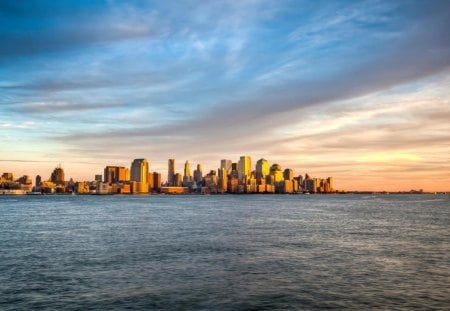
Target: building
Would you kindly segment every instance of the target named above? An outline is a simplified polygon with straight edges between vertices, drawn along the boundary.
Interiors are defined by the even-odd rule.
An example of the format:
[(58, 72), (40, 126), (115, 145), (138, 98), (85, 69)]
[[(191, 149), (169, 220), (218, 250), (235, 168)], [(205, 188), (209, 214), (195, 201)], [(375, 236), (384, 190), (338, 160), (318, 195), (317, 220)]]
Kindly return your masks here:
[(131, 181), (141, 182), (147, 184), (148, 182), (147, 177), (148, 179), (148, 174), (149, 166), (148, 161), (144, 158), (142, 159), (136, 159), (132, 162), (131, 167)]
[(183, 186), (182, 185), (182, 177), (180, 173), (177, 173), (173, 175), (173, 181), (172, 186), (179, 187)]
[(161, 187), (161, 174), (157, 172), (153, 172), (153, 182), (154, 186), (153, 189), (157, 192), (159, 192)]
[(262, 179), (266, 176), (270, 174), (270, 168), (269, 164), (267, 160), (262, 158), (263, 159), (259, 159), (256, 164), (256, 178), (258, 179)]
[(94, 180), (97, 182), (102, 182), (102, 175), (98, 174), (96, 174)]
[[(227, 169), (224, 167), (222, 167), (218, 169), (218, 191), (221, 193), (227, 192), (228, 186), (228, 176)], [(231, 167), (231, 161), (230, 163), (230, 169)]]
[(183, 183), (189, 183), (191, 180), (190, 165), (188, 161), (186, 161), (184, 166), (184, 170)]
[(168, 162), (168, 177), (167, 182), (169, 186), (173, 186), (174, 183), (173, 180), (175, 173), (175, 159), (169, 159)]
[(250, 176), (251, 172), (251, 157), (249, 156), (241, 156), (239, 161), (238, 164), (238, 174), (239, 180), (243, 180)]
[(198, 163), (197, 168), (194, 172), (194, 181), (197, 183), (199, 183), (203, 181), (202, 165)]
[(51, 175), (50, 181), (57, 185), (58, 186), (65, 186), (65, 180), (64, 171), (63, 169), (59, 164), (53, 171)]
[(41, 186), (42, 179), (40, 175), (37, 175), (35, 178), (35, 184), (34, 191), (36, 192), (40, 192), (40, 184)]
[(13, 173), (9, 172), (6, 172), (2, 174), (2, 180), (6, 181), (10, 181), (10, 182), (14, 181)]
[(284, 180), (290, 181), (293, 180), (294, 176), (294, 173), (292, 169), (286, 168), (283, 173)]
[(117, 166), (106, 166), (104, 170), (104, 182), (109, 183), (113, 183), (120, 182), (129, 181), (129, 169), (125, 167)]
[(148, 175), (149, 165), (147, 160), (144, 158), (142, 159), (136, 159), (132, 162), (131, 167), (131, 189), (132, 193), (148, 193)]
[(231, 173), (232, 167), (232, 161), (227, 159), (222, 159), (221, 162), (220, 168), (223, 169), (225, 169), (227, 173), (227, 175)]
[(271, 174), (274, 178), (274, 180), (275, 184), (284, 180), (283, 172), (280, 165), (278, 164), (273, 164), (270, 169), (270, 176)]

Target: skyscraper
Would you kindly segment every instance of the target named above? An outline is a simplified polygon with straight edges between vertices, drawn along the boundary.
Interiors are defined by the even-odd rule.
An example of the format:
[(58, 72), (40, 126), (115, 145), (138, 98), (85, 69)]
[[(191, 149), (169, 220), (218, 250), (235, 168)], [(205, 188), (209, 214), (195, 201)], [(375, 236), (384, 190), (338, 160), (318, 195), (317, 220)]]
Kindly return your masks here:
[(251, 173), (251, 157), (249, 156), (241, 156), (239, 161), (238, 168), (238, 176), (240, 180), (243, 180), (245, 178), (249, 177)]
[(62, 169), (61, 165), (58, 165), (54, 170), (51, 175), (51, 182), (55, 183), (57, 185), (65, 185), (64, 172), (63, 167)]
[(199, 165), (198, 163), (197, 168), (194, 172), (194, 181), (197, 183), (202, 181), (203, 180), (202, 167), (200, 163)]
[(145, 159), (136, 159), (132, 162), (131, 167), (131, 180), (133, 181), (140, 182), (146, 184), (148, 183), (148, 175), (149, 165), (147, 160)]
[(256, 168), (256, 178), (258, 179), (262, 179), (266, 176), (270, 174), (270, 168), (269, 164), (267, 160), (262, 158), (257, 161)]
[(288, 168), (286, 168), (283, 173), (284, 180), (289, 180), (287, 181), (293, 180), (294, 176), (293, 170)]
[(221, 169), (224, 168), (227, 172), (227, 174), (230, 174), (232, 169), (232, 161), (227, 159), (223, 159), (222, 158), (220, 167)]
[(183, 182), (190, 182), (191, 180), (190, 165), (188, 161), (186, 161), (184, 167), (184, 171)]
[(173, 180), (175, 172), (175, 159), (169, 159), (168, 162), (168, 177), (167, 181), (169, 186), (172, 186), (173, 184)]

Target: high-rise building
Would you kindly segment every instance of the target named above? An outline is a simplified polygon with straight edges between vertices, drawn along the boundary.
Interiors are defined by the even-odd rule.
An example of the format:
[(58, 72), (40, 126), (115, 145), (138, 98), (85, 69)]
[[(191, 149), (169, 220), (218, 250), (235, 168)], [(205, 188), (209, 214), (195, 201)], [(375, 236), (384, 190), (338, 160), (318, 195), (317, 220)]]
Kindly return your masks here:
[(223, 159), (222, 158), (220, 167), (221, 169), (223, 168), (227, 171), (227, 175), (231, 173), (232, 167), (232, 161), (227, 159)]
[(202, 182), (203, 179), (202, 166), (203, 165), (199, 164), (198, 163), (197, 168), (194, 172), (194, 180), (196, 183), (201, 182)]
[(96, 174), (94, 178), (95, 181), (98, 182), (102, 182), (102, 175), (98, 174)]
[(181, 174), (177, 173), (173, 175), (173, 182), (172, 186), (179, 187), (183, 186), (182, 185), (182, 178)]
[(141, 182), (142, 183), (147, 184), (148, 182), (147, 177), (148, 179), (148, 174), (149, 166), (148, 162), (145, 158), (143, 159), (136, 159), (132, 162), (131, 167), (131, 181)]
[(154, 190), (154, 176), (152, 172), (149, 172), (148, 175), (148, 179), (147, 177), (149, 191), (152, 190)]
[(161, 183), (161, 174), (157, 172), (153, 172), (153, 176), (154, 190), (156, 191), (160, 191)]
[(284, 180), (283, 172), (280, 165), (278, 164), (273, 164), (270, 169), (270, 176), (271, 174), (274, 178), (274, 182), (277, 183), (283, 180)]
[(267, 160), (262, 158), (263, 159), (259, 159), (256, 164), (256, 178), (259, 179), (264, 179), (265, 177), (266, 176), (270, 174), (270, 168), (269, 164)]
[(104, 170), (104, 182), (107, 183), (115, 183), (120, 182), (129, 181), (129, 177), (126, 175), (129, 175), (129, 169), (124, 167), (116, 166), (106, 166)]
[[(227, 192), (228, 186), (228, 173), (226, 168), (224, 167), (218, 169), (218, 191), (222, 193), (225, 192)], [(231, 164), (230, 167), (231, 169)]]
[(175, 159), (169, 159), (168, 162), (168, 177), (167, 182), (169, 186), (172, 186), (174, 183), (175, 168)]
[(190, 165), (188, 161), (186, 161), (184, 167), (184, 171), (183, 182), (190, 182), (191, 180)]
[(40, 190), (40, 186), (42, 179), (40, 175), (37, 175), (35, 179), (35, 191), (39, 192)]
[(327, 180), (329, 187), (330, 191), (333, 191), (334, 190), (333, 185), (333, 179), (332, 177), (328, 177)]
[(242, 180), (250, 176), (251, 172), (251, 157), (249, 156), (241, 156), (238, 165), (238, 176), (240, 180)]
[(283, 173), (284, 180), (289, 180), (287, 181), (293, 180), (294, 176), (293, 170), (288, 168), (286, 168)]
[(63, 186), (65, 185), (64, 172), (63, 167), (62, 169), (61, 165), (58, 165), (54, 170), (51, 175), (51, 179), (50, 177), (51, 182), (52, 182), (57, 185), (61, 185)]

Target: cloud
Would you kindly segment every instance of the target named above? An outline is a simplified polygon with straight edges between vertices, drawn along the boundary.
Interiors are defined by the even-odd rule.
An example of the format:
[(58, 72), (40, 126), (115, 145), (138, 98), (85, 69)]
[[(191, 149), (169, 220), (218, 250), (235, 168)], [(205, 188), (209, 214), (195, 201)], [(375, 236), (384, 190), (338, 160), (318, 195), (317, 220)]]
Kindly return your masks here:
[[(0, 40), (5, 43), (0, 46), (0, 59), (46, 52), (52, 52), (82, 47), (98, 43), (103, 43), (141, 38), (152, 39), (163, 35), (168, 31), (161, 20), (156, 23), (157, 18), (152, 11), (123, 4), (119, 6), (105, 7), (100, 10), (91, 10), (87, 7), (80, 6), (72, 7), (69, 3), (57, 5), (53, 3), (48, 7), (43, 3), (34, 3), (24, 6), (7, 1), (3, 2), (2, 8), (3, 22), (1, 23)], [(20, 22), (19, 29), (13, 26)]]
[(12, 110), (18, 112), (24, 113), (33, 114), (60, 112), (69, 112), (73, 111), (80, 112), (90, 110), (94, 110), (106, 108), (110, 109), (116, 107), (120, 107), (123, 105), (116, 103), (102, 103), (88, 104), (69, 102), (30, 102), (26, 103), (22, 103), (16, 104)]

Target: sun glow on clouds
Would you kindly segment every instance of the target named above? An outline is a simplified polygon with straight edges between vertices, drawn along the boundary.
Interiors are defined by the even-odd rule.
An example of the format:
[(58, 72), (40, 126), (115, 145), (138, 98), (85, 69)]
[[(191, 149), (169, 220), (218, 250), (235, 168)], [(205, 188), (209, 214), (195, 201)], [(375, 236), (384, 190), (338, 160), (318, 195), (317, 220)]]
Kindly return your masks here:
[[(49, 4), (37, 3), (26, 5), (13, 1), (0, 8), (4, 17), (0, 22), (0, 36), (10, 44), (0, 46), (0, 161), (0, 171), (12, 171), (16, 174), (47, 175), (56, 163), (64, 164), (67, 175), (81, 180), (90, 179), (108, 164), (129, 165), (133, 158), (148, 157), (152, 169), (166, 174), (167, 158), (176, 158), (178, 165), (188, 159), (191, 163), (202, 163), (206, 169), (217, 169), (220, 158), (229, 158), (236, 161), (241, 154), (250, 154), (254, 162), (261, 157), (293, 169), (296, 173), (322, 177), (333, 176), (339, 189), (376, 190), (450, 190), (450, 42), (446, 39), (450, 21), (448, 1), (394, 3), (368, 1), (342, 4), (338, 2), (253, 2), (145, 3), (102, 2)], [(33, 162), (33, 159), (44, 159), (50, 163)]]

